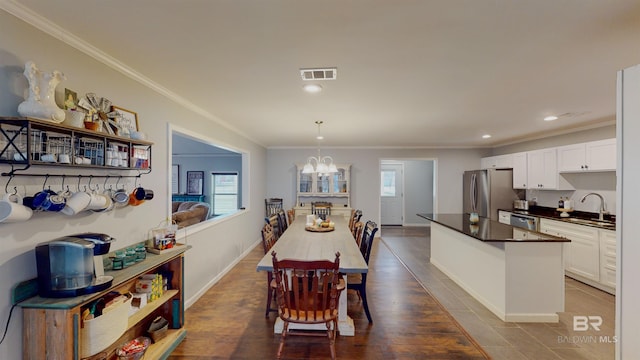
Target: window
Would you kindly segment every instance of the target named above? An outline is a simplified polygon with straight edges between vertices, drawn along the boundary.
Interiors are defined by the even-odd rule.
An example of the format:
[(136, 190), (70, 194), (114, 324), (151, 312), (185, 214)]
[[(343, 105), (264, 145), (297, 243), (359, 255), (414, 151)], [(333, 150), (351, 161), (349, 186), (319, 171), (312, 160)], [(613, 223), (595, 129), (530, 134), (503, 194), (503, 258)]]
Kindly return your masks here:
[(238, 173), (222, 172), (212, 172), (212, 189), (213, 209), (214, 216), (220, 215), (236, 211), (238, 208)]
[(396, 179), (396, 170), (382, 170), (381, 173), (381, 197), (395, 197), (396, 187), (395, 181)]

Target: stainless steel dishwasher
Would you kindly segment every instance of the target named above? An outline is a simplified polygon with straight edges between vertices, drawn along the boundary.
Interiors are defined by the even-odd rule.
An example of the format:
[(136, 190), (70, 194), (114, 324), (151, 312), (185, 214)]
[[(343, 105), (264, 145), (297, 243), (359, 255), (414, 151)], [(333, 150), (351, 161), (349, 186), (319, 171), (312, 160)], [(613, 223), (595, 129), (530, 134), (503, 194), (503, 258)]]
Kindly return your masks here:
[(520, 214), (512, 213), (510, 217), (510, 225), (517, 227), (524, 228), (529, 230), (538, 231), (538, 218), (533, 216)]

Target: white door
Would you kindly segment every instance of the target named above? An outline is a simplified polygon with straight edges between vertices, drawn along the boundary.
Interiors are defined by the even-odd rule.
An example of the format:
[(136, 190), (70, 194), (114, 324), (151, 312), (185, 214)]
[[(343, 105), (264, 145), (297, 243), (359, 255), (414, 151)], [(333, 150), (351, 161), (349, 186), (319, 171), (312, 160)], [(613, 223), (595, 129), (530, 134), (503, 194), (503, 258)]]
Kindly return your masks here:
[(403, 164), (382, 164), (381, 167), (381, 225), (403, 225)]

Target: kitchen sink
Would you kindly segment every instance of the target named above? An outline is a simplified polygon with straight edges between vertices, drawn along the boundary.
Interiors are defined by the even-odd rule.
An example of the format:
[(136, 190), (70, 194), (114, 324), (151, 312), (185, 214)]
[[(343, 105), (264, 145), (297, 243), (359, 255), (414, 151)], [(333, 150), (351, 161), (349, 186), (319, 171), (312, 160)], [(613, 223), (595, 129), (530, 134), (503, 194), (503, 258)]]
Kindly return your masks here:
[(567, 218), (568, 221), (571, 222), (578, 224), (592, 225), (610, 228), (615, 227), (616, 223), (609, 221), (604, 221), (592, 219), (592, 220), (576, 218)]

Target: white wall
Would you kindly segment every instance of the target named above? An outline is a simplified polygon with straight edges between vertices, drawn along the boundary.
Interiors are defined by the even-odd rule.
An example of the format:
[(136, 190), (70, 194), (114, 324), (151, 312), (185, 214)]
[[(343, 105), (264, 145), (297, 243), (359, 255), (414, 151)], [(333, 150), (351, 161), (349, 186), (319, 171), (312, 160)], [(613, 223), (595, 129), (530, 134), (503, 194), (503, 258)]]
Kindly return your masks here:
[[(149, 230), (167, 218), (170, 202), (169, 140), (167, 128), (169, 123), (250, 152), (250, 166), (246, 174), (257, 181), (251, 181), (249, 207), (237, 216), (214, 222), (213, 226), (193, 226), (186, 240), (193, 248), (186, 253), (185, 282), (187, 305), (194, 301), (200, 293), (214, 282), (218, 276), (258, 241), (263, 214), (263, 202), (266, 192), (265, 178), (267, 161), (265, 149), (213, 121), (183, 107), (90, 57), (0, 10), (0, 116), (17, 116), (17, 106), (22, 101), (27, 82), (22, 73), (26, 61), (33, 60), (42, 71), (61, 70), (68, 78), (57, 87), (57, 97), (60, 101), (65, 87), (76, 91), (79, 96), (92, 92), (109, 99), (115, 104), (138, 113), (140, 127), (155, 144), (152, 151), (152, 173), (141, 178), (144, 186), (155, 190), (155, 199), (140, 206), (121, 209), (110, 213), (88, 213), (70, 218), (61, 214), (35, 214), (32, 219), (24, 223), (0, 224), (0, 294), (0, 323), (4, 329), (10, 310), (10, 294), (16, 283), (36, 277), (34, 248), (38, 243), (74, 233), (91, 231), (108, 233), (117, 239), (111, 249), (123, 248), (146, 239)], [(18, 308), (13, 314), (6, 339), (0, 347), (0, 359), (18, 359), (22, 357), (22, 313)], [(17, 185), (19, 193), (32, 194), (42, 187), (42, 179), (21, 177), (13, 180), (11, 186)], [(61, 186), (60, 179), (49, 179), (52, 187)], [(70, 174), (82, 173), (72, 168), (58, 170)], [(35, 167), (29, 172), (43, 172), (43, 167)], [(0, 172), (8, 171), (8, 165), (0, 165)], [(5, 185), (6, 178), (0, 178), (1, 185)]]
[[(391, 148), (373, 149), (328, 149), (322, 148), (322, 155), (330, 155), (336, 163), (351, 163), (351, 207), (361, 209), (365, 220), (370, 219), (380, 224), (380, 202), (379, 198), (380, 178), (380, 159), (433, 159), (436, 163), (436, 206), (433, 212), (444, 213), (458, 213), (462, 211), (462, 177), (465, 170), (478, 168), (481, 156), (486, 156), (486, 150), (448, 149), (395, 149)], [(309, 155), (315, 155), (316, 149), (267, 149), (267, 194), (271, 197), (282, 197), (286, 208), (290, 208), (294, 205), (296, 196), (296, 163), (304, 163)]]
[(404, 198), (404, 212), (405, 216), (404, 220), (404, 224), (408, 226), (415, 225), (424, 225), (424, 219), (417, 216), (416, 213), (433, 213), (434, 203), (434, 161), (428, 160), (404, 160)]

